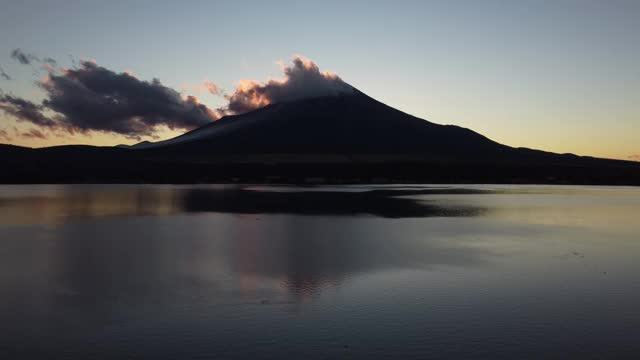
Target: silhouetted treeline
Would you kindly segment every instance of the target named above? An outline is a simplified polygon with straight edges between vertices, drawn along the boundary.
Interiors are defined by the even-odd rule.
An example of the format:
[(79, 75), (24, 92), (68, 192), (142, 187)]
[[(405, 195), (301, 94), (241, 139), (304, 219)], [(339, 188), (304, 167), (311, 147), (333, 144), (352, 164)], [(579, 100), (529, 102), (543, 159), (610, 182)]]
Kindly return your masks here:
[(584, 160), (574, 163), (559, 163), (551, 161), (486, 163), (482, 162), (467, 162), (447, 163), (419, 161), (395, 162), (287, 163), (265, 163), (261, 162), (247, 163), (200, 163), (174, 160), (148, 159), (135, 156), (132, 150), (83, 146), (70, 146), (42, 149), (31, 149), (12, 146), (0, 146), (0, 157), (3, 167), (0, 177), (0, 183), (235, 183), (330, 183), (334, 184), (353, 183), (445, 183), (582, 184), (605, 185), (640, 185), (640, 164), (620, 161), (610, 161), (598, 159)]

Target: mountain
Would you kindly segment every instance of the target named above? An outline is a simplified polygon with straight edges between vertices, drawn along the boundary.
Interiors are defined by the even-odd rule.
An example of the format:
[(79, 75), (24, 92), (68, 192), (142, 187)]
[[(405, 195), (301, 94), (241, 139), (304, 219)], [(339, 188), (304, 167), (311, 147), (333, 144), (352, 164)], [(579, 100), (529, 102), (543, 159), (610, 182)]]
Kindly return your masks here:
[(154, 143), (144, 142), (131, 146), (106, 147), (64, 146), (39, 149), (8, 147), (0, 149), (0, 160), (16, 164), (16, 174), (0, 176), (0, 181), (31, 182), (249, 182), (455, 182), (498, 183), (509, 182), (524, 183), (640, 184), (640, 166), (633, 162), (582, 157), (506, 146), (493, 141), (471, 130), (457, 126), (436, 124), (410, 115), (379, 102), (358, 91), (353, 93), (304, 99), (270, 105), (245, 114), (229, 116), (174, 138)]
[(614, 161), (566, 154), (558, 154), (522, 148), (514, 148), (497, 143), (471, 130), (457, 126), (436, 124), (405, 113), (382, 103), (356, 90), (351, 94), (320, 97), (270, 105), (243, 115), (229, 116), (174, 138), (154, 143), (143, 142), (130, 147), (150, 157), (205, 161), (223, 161), (243, 159), (272, 159), (291, 162), (321, 161), (324, 157), (328, 161), (350, 161), (354, 159), (374, 161), (409, 160), (448, 162), (472, 162), (547, 161), (566, 164), (602, 163)]
[(350, 95), (342, 95), (314, 98), (270, 105), (246, 114), (227, 117), (175, 138), (157, 143), (142, 143), (132, 148), (143, 150), (160, 149), (169, 153), (205, 157), (209, 154), (357, 154), (381, 155), (414, 154), (451, 158), (462, 156), (481, 156), (503, 151), (508, 148), (465, 128), (439, 125), (414, 117), (374, 100), (360, 92)]

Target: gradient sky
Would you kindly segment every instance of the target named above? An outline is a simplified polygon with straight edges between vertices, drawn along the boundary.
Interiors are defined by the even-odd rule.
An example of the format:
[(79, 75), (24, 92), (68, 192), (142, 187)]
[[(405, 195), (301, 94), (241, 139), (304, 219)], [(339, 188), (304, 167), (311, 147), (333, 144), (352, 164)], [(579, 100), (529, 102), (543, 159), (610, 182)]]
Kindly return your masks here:
[[(33, 83), (47, 73), (18, 63), (9, 56), (14, 47), (41, 57), (53, 57), (61, 66), (72, 66), (72, 59), (95, 59), (98, 64), (118, 72), (129, 71), (144, 80), (159, 78), (164, 85), (193, 94), (189, 87), (209, 80), (231, 91), (240, 79), (264, 80), (282, 77), (276, 60), (288, 61), (296, 53), (314, 60), (322, 70), (335, 72), (345, 81), (378, 100), (432, 122), (465, 126), (507, 145), (612, 158), (627, 159), (640, 152), (640, 1), (314, 1), (40, 1), (22, 0), (2, 3), (0, 11), (0, 66), (13, 80), (0, 80), (0, 90), (38, 102), (44, 95)], [(46, 140), (17, 137), (11, 142), (32, 147), (76, 142), (103, 145), (134, 142), (123, 137), (96, 133), (91, 136), (52, 136)], [(195, 95), (212, 108), (223, 104), (225, 99), (201, 92)], [(16, 126), (16, 120), (0, 114), (0, 129)], [(25, 131), (33, 126), (18, 122), (18, 128)], [(163, 137), (176, 134), (166, 130)]]

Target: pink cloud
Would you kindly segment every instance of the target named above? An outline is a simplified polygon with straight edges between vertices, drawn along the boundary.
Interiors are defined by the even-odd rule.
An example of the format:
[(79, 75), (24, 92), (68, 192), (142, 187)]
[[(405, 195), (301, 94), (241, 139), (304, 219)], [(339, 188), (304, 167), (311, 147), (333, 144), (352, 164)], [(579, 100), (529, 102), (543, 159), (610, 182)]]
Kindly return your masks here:
[(208, 92), (214, 95), (220, 95), (223, 93), (221, 88), (216, 84), (210, 81), (205, 81), (204, 84), (204, 86)]
[(297, 54), (290, 65), (280, 63), (284, 76), (281, 80), (270, 80), (264, 83), (253, 80), (241, 80), (232, 94), (224, 96), (229, 101), (228, 111), (232, 113), (242, 113), (254, 110), (272, 103), (292, 101), (307, 98), (325, 96), (333, 96), (346, 93), (352, 93), (356, 90), (334, 73), (320, 71), (318, 65), (312, 61)]
[(31, 138), (45, 139), (47, 138), (45, 134), (39, 130), (35, 129), (36, 128), (31, 128), (30, 130), (21, 134), (22, 137)]

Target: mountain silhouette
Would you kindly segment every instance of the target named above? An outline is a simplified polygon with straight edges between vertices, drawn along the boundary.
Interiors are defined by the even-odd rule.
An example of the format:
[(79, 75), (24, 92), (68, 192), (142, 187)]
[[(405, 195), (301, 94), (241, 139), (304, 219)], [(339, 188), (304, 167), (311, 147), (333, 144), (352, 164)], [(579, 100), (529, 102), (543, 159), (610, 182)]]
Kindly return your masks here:
[(640, 166), (635, 162), (602, 159), (511, 147), (497, 143), (469, 129), (451, 125), (439, 125), (410, 115), (386, 105), (356, 90), (351, 94), (318, 97), (273, 104), (244, 114), (228, 116), (174, 138), (153, 143), (146, 141), (132, 146), (102, 147), (80, 146), (61, 146), (37, 149), (6, 146), (0, 147), (0, 159), (15, 166), (13, 171), (0, 176), (1, 182), (278, 182), (427, 182), (640, 184)]
[(375, 100), (360, 92), (354, 94), (320, 97), (270, 105), (246, 114), (227, 117), (172, 139), (156, 143), (142, 143), (132, 148), (143, 150), (161, 149), (167, 152), (184, 153), (190, 156), (200, 156), (207, 154), (342, 154), (348, 155), (367, 154), (395, 155), (410, 154), (436, 157), (446, 159), (467, 156), (479, 157), (506, 151), (508, 148), (470, 130), (455, 126), (438, 125), (402, 112)]

